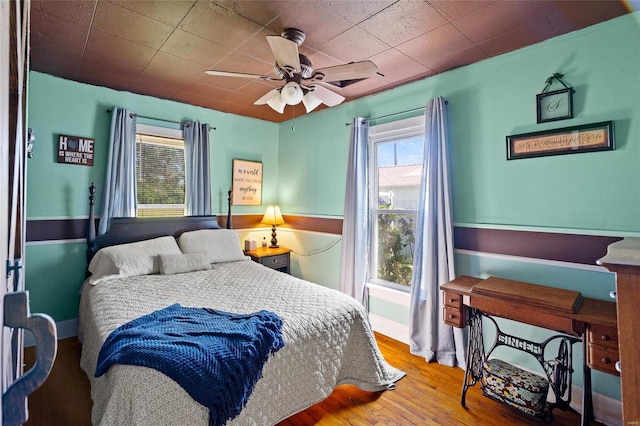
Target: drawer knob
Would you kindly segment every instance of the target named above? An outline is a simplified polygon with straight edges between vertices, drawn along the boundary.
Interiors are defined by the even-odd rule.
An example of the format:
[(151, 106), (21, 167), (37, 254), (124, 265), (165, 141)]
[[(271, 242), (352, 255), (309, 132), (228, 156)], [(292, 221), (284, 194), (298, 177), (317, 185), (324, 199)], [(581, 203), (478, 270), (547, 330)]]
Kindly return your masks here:
[(455, 300), (456, 299), (450, 298), (448, 299), (449, 303), (453, 303)]
[(602, 335), (601, 338), (603, 341), (607, 341), (611, 339), (610, 338), (608, 335)]
[(611, 361), (608, 359), (610, 358), (604, 357), (601, 359), (602, 363), (607, 364), (609, 364)]
[(610, 294), (610, 298), (615, 299), (617, 299), (617, 291), (611, 291)]
[(449, 319), (454, 319), (455, 317), (455, 315), (451, 314), (448, 315)]
[(620, 361), (617, 361), (615, 364), (615, 369), (619, 372), (621, 372), (621, 365)]

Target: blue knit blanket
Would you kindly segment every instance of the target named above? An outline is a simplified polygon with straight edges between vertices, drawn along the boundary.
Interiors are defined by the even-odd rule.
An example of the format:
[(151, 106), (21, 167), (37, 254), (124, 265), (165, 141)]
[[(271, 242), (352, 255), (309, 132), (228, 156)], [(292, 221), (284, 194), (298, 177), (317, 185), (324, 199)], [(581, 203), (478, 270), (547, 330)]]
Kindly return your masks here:
[(277, 314), (265, 310), (250, 314), (238, 314), (203, 308), (190, 308), (176, 304), (138, 318), (117, 328), (108, 336), (99, 354), (95, 377), (101, 376), (115, 363), (151, 367), (163, 373), (181, 385), (192, 398), (210, 410), (210, 425), (221, 425), (238, 415), (246, 403), (257, 381), (261, 376), (263, 366), (270, 355), (285, 346), (281, 331), (282, 321)]

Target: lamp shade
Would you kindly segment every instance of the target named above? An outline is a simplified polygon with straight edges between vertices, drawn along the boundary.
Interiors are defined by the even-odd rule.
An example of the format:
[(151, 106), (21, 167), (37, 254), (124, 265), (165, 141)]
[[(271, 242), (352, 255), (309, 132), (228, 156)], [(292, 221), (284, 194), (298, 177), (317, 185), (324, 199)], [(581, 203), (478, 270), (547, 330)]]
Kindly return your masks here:
[(286, 83), (282, 89), (281, 94), (282, 99), (286, 104), (291, 105), (297, 105), (302, 101), (303, 97), (303, 92), (300, 86), (294, 81), (289, 81), (291, 82)]
[(261, 223), (271, 225), (278, 225), (286, 223), (283, 218), (278, 205), (269, 205), (261, 222)]
[(316, 108), (322, 103), (321, 99), (316, 96), (313, 92), (314, 91), (309, 91), (303, 98), (302, 100), (307, 112), (308, 113), (315, 109)]
[(278, 113), (283, 114), (286, 104), (284, 100), (279, 92), (276, 92), (267, 102), (267, 104)]

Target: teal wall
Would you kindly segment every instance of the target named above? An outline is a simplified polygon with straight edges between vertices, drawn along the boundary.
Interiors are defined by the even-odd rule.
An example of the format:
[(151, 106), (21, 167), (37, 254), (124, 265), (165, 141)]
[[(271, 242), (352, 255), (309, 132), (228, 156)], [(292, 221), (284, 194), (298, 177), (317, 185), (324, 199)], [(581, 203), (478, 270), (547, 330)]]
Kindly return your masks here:
[[(264, 181), (263, 202), (268, 203), (277, 201), (278, 159), (278, 125), (270, 122), (248, 118), (175, 102), (78, 83), (31, 71), (30, 76), (28, 122), (36, 137), (34, 156), (28, 163), (28, 190), (27, 205), (28, 219), (81, 217), (88, 215), (87, 196), (90, 183), (95, 182), (100, 192), (105, 173), (108, 151), (108, 137), (111, 114), (106, 111), (114, 106), (126, 108), (140, 115), (178, 121), (189, 119), (208, 123), (217, 130), (211, 130), (211, 170), (213, 207), (214, 213), (226, 213), (227, 192), (231, 185), (231, 159), (238, 158), (263, 162)], [(92, 167), (56, 163), (57, 141), (60, 134), (95, 138), (95, 159)], [(139, 118), (139, 123), (178, 128), (175, 124)], [(239, 213), (261, 213), (263, 208), (240, 206), (233, 210)], [(98, 191), (97, 206), (99, 212), (100, 195)]]
[[(262, 161), (264, 178), (263, 202), (267, 204), (277, 202), (278, 162), (278, 139), (279, 129), (277, 124), (165, 100), (78, 83), (35, 72), (30, 74), (28, 122), (36, 137), (34, 158), (28, 160), (27, 190), (27, 220), (83, 218), (88, 216), (88, 187), (93, 181), (98, 189), (96, 215), (100, 213), (101, 191), (106, 171), (110, 117), (106, 110), (116, 106), (126, 108), (140, 115), (176, 121), (189, 119), (208, 123), (217, 130), (211, 132), (211, 166), (213, 213), (226, 214), (227, 192), (231, 185), (231, 165), (234, 158)], [(48, 244), (28, 244), (25, 257), (25, 271), (26, 287), (30, 293), (32, 312), (45, 312), (58, 321), (77, 318), (79, 296), (78, 291), (84, 278), (85, 262), (85, 247), (82, 243)], [(93, 167), (57, 163), (57, 142), (60, 134), (95, 138), (95, 158)], [(233, 213), (262, 213), (262, 207), (237, 206)], [(177, 128), (177, 125), (146, 119), (138, 119), (142, 123)]]
[[(637, 43), (640, 38), (639, 12), (497, 57), (435, 76), (382, 93), (282, 123), (280, 133), (279, 202), (284, 213), (341, 216), (343, 211), (349, 128), (344, 125), (356, 116), (375, 117), (424, 106), (429, 99), (443, 95), (448, 101), (452, 166), (454, 220), (458, 224), (515, 226), (622, 232), (640, 232), (640, 120), (640, 50)], [(516, 134), (595, 122), (615, 120), (616, 151), (506, 161), (506, 136)], [(573, 119), (536, 125), (535, 95), (541, 92), (545, 81), (554, 72), (565, 73), (564, 80), (576, 89)]]
[[(279, 202), (284, 213), (342, 217), (350, 128), (344, 125), (356, 116), (377, 117), (424, 106), (429, 99), (440, 95), (448, 100), (454, 221), (457, 226), (614, 236), (640, 236), (640, 72), (640, 11), (620, 18), (379, 94), (288, 121), (280, 125)], [(616, 283), (613, 274), (591, 267), (472, 253), (457, 253), (455, 273), (486, 277), (491, 275), (581, 291), (584, 296), (607, 300)], [(507, 161), (505, 136), (510, 135), (596, 122), (614, 119), (616, 150), (610, 151)], [(542, 91), (546, 79), (555, 72), (565, 73), (564, 81), (575, 88), (573, 119), (543, 124), (536, 124), (536, 94)], [(374, 299), (370, 301), (370, 311), (403, 324), (408, 320), (407, 308)], [(594, 371), (594, 391), (620, 399), (619, 378)], [(509, 331), (533, 340), (549, 337), (547, 331), (512, 323)], [(315, 269), (323, 271), (340, 271), (338, 256), (332, 264), (316, 260)], [(337, 286), (337, 273), (333, 283), (322, 283), (329, 286)], [(582, 354), (577, 351), (576, 362), (581, 362)], [(578, 373), (574, 383), (582, 384)]]
[[(424, 106), (429, 99), (443, 95), (449, 102), (454, 220), (460, 226), (617, 236), (640, 235), (640, 49), (640, 11), (626, 16), (529, 47), (372, 96), (276, 124), (148, 97), (76, 83), (34, 72), (30, 74), (29, 123), (37, 138), (34, 156), (28, 163), (27, 219), (76, 218), (87, 217), (87, 187), (94, 181), (100, 190), (105, 174), (109, 116), (104, 110), (115, 105), (128, 108), (140, 114), (173, 120), (198, 119), (218, 128), (212, 134), (212, 173), (214, 213), (224, 213), (233, 157), (264, 162), (264, 204), (278, 201), (284, 214), (342, 218), (350, 127), (344, 126), (356, 116), (375, 117)], [(61, 321), (77, 317), (78, 291), (84, 272), (84, 248), (81, 243), (62, 244), (29, 244), (26, 255), (26, 286), (31, 292), (32, 312), (44, 312)], [(600, 270), (459, 252), (456, 258), (457, 273), (484, 276), (492, 275), (579, 290), (586, 296), (605, 299), (614, 286), (613, 275)], [(616, 151), (506, 161), (506, 135), (615, 119)], [(338, 236), (284, 230), (277, 233), (282, 244), (294, 248), (292, 271), (298, 276), (336, 289), (339, 275), (341, 243)], [(542, 90), (545, 80), (556, 71), (566, 74), (565, 81), (576, 89), (573, 120), (536, 125), (535, 95)], [(59, 164), (54, 160), (58, 134), (96, 138), (96, 159), (93, 167)], [(405, 324), (408, 317), (405, 308), (379, 300), (371, 300), (371, 311)], [(595, 372), (594, 390), (619, 399), (619, 379)], [(524, 337), (542, 335), (539, 329), (515, 326)], [(237, 207), (233, 213), (262, 213), (263, 207)], [(259, 239), (269, 232), (255, 231)]]

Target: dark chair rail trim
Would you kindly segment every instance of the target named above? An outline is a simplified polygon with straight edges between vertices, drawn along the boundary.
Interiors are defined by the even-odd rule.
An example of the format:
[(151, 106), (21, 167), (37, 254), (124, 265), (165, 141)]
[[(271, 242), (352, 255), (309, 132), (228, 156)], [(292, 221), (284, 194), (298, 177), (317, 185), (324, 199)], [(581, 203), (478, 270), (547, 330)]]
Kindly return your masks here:
[[(605, 255), (608, 245), (623, 238), (622, 237), (602, 236), (508, 230), (461, 227), (456, 227), (454, 233), (454, 245), (456, 249), (567, 262), (591, 265), (596, 265), (596, 261)], [(27, 220), (27, 242), (86, 239), (86, 219), (56, 219), (52, 220)], [(342, 235), (342, 219), (324, 218), (290, 215), (285, 215), (286, 224), (280, 227), (285, 228)], [(243, 229), (266, 226), (259, 223), (263, 215), (234, 215), (232, 220), (236, 229)], [(219, 217), (221, 227), (225, 227), (226, 217)]]

